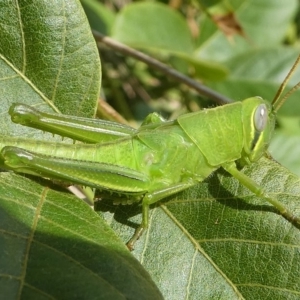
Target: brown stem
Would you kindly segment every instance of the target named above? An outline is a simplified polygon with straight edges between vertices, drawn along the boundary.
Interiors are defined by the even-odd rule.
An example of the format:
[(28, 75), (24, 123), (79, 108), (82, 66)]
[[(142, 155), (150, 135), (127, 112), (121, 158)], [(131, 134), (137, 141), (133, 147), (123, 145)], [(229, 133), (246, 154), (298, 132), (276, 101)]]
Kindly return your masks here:
[(155, 69), (171, 77), (179, 82), (183, 83), (192, 88), (198, 92), (202, 95), (210, 98), (222, 105), (233, 102), (230, 99), (220, 94), (185, 75), (168, 66), (153, 58), (141, 52), (127, 46), (111, 38), (104, 35), (97, 31), (93, 30), (93, 34), (96, 40), (115, 50), (128, 56), (134, 57), (138, 60), (143, 62)]

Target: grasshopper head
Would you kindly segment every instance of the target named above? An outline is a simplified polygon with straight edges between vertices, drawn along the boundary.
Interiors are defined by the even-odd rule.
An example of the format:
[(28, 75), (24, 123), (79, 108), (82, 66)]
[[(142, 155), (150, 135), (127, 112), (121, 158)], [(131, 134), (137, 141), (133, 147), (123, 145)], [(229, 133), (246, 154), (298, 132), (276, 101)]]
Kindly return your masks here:
[(241, 161), (243, 165), (259, 159), (264, 153), (268, 146), (273, 133), (275, 125), (275, 115), (288, 98), (292, 94), (298, 89), (300, 88), (300, 81), (294, 86), (282, 97), (281, 96), (289, 80), (300, 63), (300, 55), (299, 55), (289, 72), (280, 86), (271, 104), (259, 97), (255, 97), (249, 98), (243, 101), (243, 108), (242, 113), (244, 132), (244, 143)]
[(275, 114), (273, 111), (271, 104), (259, 97), (253, 97), (247, 99), (243, 101), (242, 116), (243, 121), (244, 141), (243, 152), (241, 160), (241, 164), (244, 165), (257, 160), (264, 154), (269, 144), (274, 130), (275, 124)]

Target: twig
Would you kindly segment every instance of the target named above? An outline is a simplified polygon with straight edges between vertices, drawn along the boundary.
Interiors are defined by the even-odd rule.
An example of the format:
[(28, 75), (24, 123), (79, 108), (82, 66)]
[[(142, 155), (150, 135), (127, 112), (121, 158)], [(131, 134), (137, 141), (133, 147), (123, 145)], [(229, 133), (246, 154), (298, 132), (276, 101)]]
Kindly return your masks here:
[(105, 101), (100, 98), (101, 99), (98, 99), (98, 106), (97, 115), (102, 119), (113, 121), (115, 121), (122, 124), (129, 125), (129, 122), (128, 122), (111, 106)]
[(145, 63), (155, 69), (167, 75), (180, 82), (185, 84), (198, 92), (202, 95), (211, 98), (219, 104), (231, 103), (233, 101), (228, 98), (220, 94), (196, 81), (185, 75), (166, 65), (155, 59), (141, 52), (127, 46), (115, 40), (104, 35), (97, 31), (93, 30), (93, 34), (96, 40), (117, 51), (124, 54), (135, 58)]

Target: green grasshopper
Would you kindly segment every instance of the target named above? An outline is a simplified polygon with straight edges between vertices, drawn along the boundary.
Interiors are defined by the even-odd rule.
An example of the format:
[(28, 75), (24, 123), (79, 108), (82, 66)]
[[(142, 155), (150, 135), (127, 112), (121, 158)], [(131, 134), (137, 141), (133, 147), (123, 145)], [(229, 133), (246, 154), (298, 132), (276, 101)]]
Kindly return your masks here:
[(1, 137), (0, 142), (1, 151), (0, 160), (2, 166), (13, 171), (30, 174), (92, 187), (116, 194), (123, 204), (140, 201), (142, 205), (142, 221), (127, 245), (129, 249), (133, 249), (134, 244), (148, 226), (149, 206), (164, 198), (193, 186), (202, 181), (218, 168), (222, 167), (256, 195), (269, 202), (289, 221), (300, 224), (300, 219), (295, 216), (280, 202), (272, 198), (254, 181), (242, 173), (236, 166), (244, 166), (256, 161), (265, 154), (275, 127), (275, 115), (289, 94), (297, 88), (299, 84), (280, 100), (280, 96), (287, 82), (300, 60), (300, 55), (282, 84), (272, 104), (259, 97), (249, 98), (243, 101), (180, 116), (176, 120), (166, 121), (155, 113), (149, 115), (138, 129), (107, 121), (44, 113), (22, 104), (11, 105), (9, 112), (13, 122), (69, 137), (86, 143), (76, 144), (54, 143), (23, 138)]

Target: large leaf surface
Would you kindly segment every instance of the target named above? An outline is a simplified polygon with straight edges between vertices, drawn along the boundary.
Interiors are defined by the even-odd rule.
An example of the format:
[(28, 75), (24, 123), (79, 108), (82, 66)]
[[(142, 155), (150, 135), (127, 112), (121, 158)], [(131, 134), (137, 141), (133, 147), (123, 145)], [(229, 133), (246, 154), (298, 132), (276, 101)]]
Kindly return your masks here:
[[(300, 295), (300, 233), (299, 229), (286, 220), (269, 204), (260, 198), (256, 197), (235, 179), (221, 171), (198, 185), (163, 202), (151, 210), (149, 231), (137, 242), (134, 254), (148, 270), (167, 299), (298, 299)], [(245, 169), (245, 173), (256, 181), (270, 194), (286, 204), (293, 213), (300, 216), (300, 179), (274, 161), (263, 158), (258, 162)], [(127, 218), (139, 212), (138, 208), (128, 207), (119, 207), (114, 216), (119, 222), (112, 222), (112, 226), (126, 241), (132, 233), (133, 229), (128, 232), (120, 222), (125, 223)], [(141, 221), (141, 215), (130, 218), (132, 225)], [(111, 215), (107, 212), (107, 217), (110, 221)]]
[[(123, 11), (118, 16), (115, 22), (113, 30), (113, 37), (118, 40), (136, 47), (142, 47), (165, 50), (182, 53), (191, 54), (193, 49), (192, 37), (187, 25), (179, 13), (167, 7), (169, 6), (156, 3), (136, 3), (124, 7)], [(139, 30), (142, 26), (143, 30)]]
[[(45, 110), (50, 109), (68, 114), (93, 117), (100, 88), (100, 66), (98, 53), (85, 15), (78, 1), (56, 1), (56, 2), (40, 1), (20, 1), (14, 4), (10, 1), (1, 1), (0, 6), (0, 86), (1, 102), (0, 111), (3, 116), (1, 120), (1, 133), (14, 134), (15, 128), (10, 125), (7, 112), (11, 102), (20, 102), (41, 107)], [(24, 135), (24, 130), (19, 134)]]
[(40, 183), (12, 174), (2, 173), (0, 179), (0, 299), (161, 299), (160, 294), (147, 273), (133, 257), (125, 246), (115, 235), (106, 223), (86, 204), (70, 194), (56, 191), (50, 188), (44, 180)]

